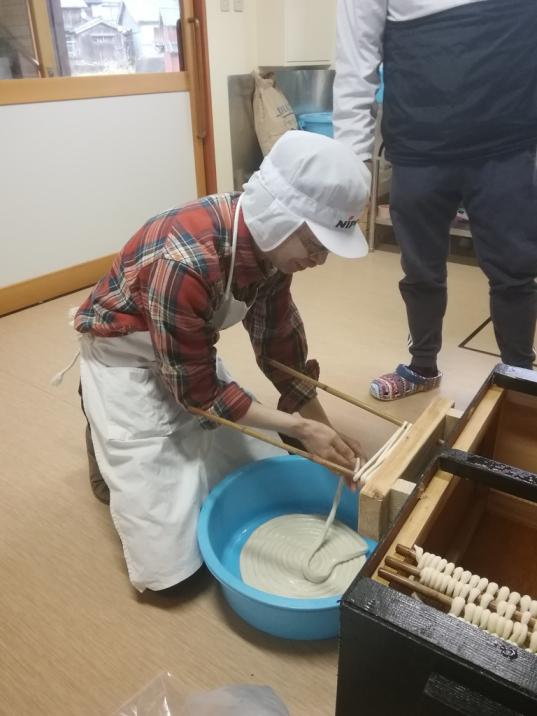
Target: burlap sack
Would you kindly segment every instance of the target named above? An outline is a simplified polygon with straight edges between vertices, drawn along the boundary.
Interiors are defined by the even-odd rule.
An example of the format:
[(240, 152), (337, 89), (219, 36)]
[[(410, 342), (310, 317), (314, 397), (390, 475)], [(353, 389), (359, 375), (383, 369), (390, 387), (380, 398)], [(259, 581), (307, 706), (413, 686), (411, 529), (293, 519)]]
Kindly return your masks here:
[(295, 115), (288, 101), (281, 91), (275, 87), (273, 78), (263, 78), (258, 72), (254, 72), (255, 86), (253, 101), (254, 122), (256, 133), (263, 155), (267, 154), (279, 137), (289, 130), (297, 129), (297, 123)]

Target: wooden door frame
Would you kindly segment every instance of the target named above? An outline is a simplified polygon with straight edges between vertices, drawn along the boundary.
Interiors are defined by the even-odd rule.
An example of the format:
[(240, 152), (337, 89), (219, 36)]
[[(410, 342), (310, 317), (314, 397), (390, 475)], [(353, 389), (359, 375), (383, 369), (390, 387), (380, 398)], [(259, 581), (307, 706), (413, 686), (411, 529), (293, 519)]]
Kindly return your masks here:
[(208, 46), (208, 39), (205, 0), (180, 0), (181, 33), (184, 52), (185, 68), (188, 78), (188, 89), (190, 94), (193, 140), (198, 196), (215, 193), (217, 189), (215, 153)]
[(210, 69), (208, 45), (208, 36), (206, 12), (206, 0), (194, 0), (194, 11), (200, 20), (202, 29), (202, 43), (204, 67), (204, 71), (206, 79), (205, 84), (205, 105), (207, 109), (207, 136), (204, 142), (204, 160), (206, 191), (207, 194), (212, 194), (217, 192), (217, 184), (213, 116), (212, 107)]

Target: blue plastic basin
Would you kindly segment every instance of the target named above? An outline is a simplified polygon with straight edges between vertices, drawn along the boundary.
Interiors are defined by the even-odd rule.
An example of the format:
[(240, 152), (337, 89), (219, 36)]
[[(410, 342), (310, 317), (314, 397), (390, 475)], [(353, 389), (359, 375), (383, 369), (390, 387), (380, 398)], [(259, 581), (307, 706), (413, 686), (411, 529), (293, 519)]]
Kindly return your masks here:
[[(234, 611), (247, 622), (258, 629), (273, 635), (290, 639), (325, 639), (337, 636), (339, 628), (339, 597), (300, 599), (276, 596), (251, 587), (243, 582), (240, 575), (240, 555), (242, 547), (253, 531), (264, 522), (277, 516), (291, 513), (328, 514), (332, 503), (338, 479), (325, 468), (302, 458), (291, 456), (282, 456), (249, 464), (226, 477), (210, 494), (201, 510), (198, 529), (198, 539), (201, 552), (208, 568), (221, 585), (225, 598)], [(357, 523), (358, 503), (357, 496), (345, 488), (336, 518), (355, 529)], [(376, 543), (368, 539), (371, 552)]]

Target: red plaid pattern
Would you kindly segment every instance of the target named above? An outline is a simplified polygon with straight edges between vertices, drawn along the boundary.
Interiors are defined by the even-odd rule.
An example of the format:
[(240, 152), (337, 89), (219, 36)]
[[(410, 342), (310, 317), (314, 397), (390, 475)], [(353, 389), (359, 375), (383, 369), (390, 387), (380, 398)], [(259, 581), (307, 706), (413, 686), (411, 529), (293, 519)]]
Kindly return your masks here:
[[(138, 331), (149, 331), (161, 373), (167, 385), (181, 405), (212, 409), (216, 414), (237, 421), (246, 413), (253, 399), (236, 382), (226, 385), (216, 375), (216, 345), (219, 336), (212, 324), (213, 316), (223, 297), (231, 260), (233, 217), (239, 194), (224, 194), (207, 197), (154, 217), (139, 230), (117, 256), (109, 273), (101, 279), (79, 309), (75, 318), (75, 327), (79, 332), (104, 337), (120, 336)], [(317, 378), (320, 370), (316, 361), (307, 361), (307, 343), (301, 318), (291, 296), (291, 277), (278, 272), (257, 253), (251, 236), (241, 217), (232, 290), (236, 299), (246, 302), (250, 309), (243, 323), (249, 334), (258, 364), (280, 393), (279, 408), (288, 412), (294, 412), (316, 395), (315, 389), (299, 380), (289, 378), (267, 364), (267, 358), (274, 359)]]

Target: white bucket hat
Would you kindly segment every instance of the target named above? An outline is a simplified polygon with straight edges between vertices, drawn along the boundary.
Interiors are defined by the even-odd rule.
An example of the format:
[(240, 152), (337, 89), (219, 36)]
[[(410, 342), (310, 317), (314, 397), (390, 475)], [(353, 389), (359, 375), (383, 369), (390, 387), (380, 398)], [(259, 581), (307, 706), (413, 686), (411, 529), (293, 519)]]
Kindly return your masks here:
[(258, 247), (265, 252), (277, 247), (304, 223), (309, 226), (320, 243), (331, 252), (344, 258), (359, 258), (368, 254), (368, 245), (358, 223), (358, 218), (369, 198), (371, 176), (368, 169), (347, 146), (326, 136), (292, 129), (280, 137), (262, 163), (260, 168), (244, 186), (242, 205), (244, 220)]

